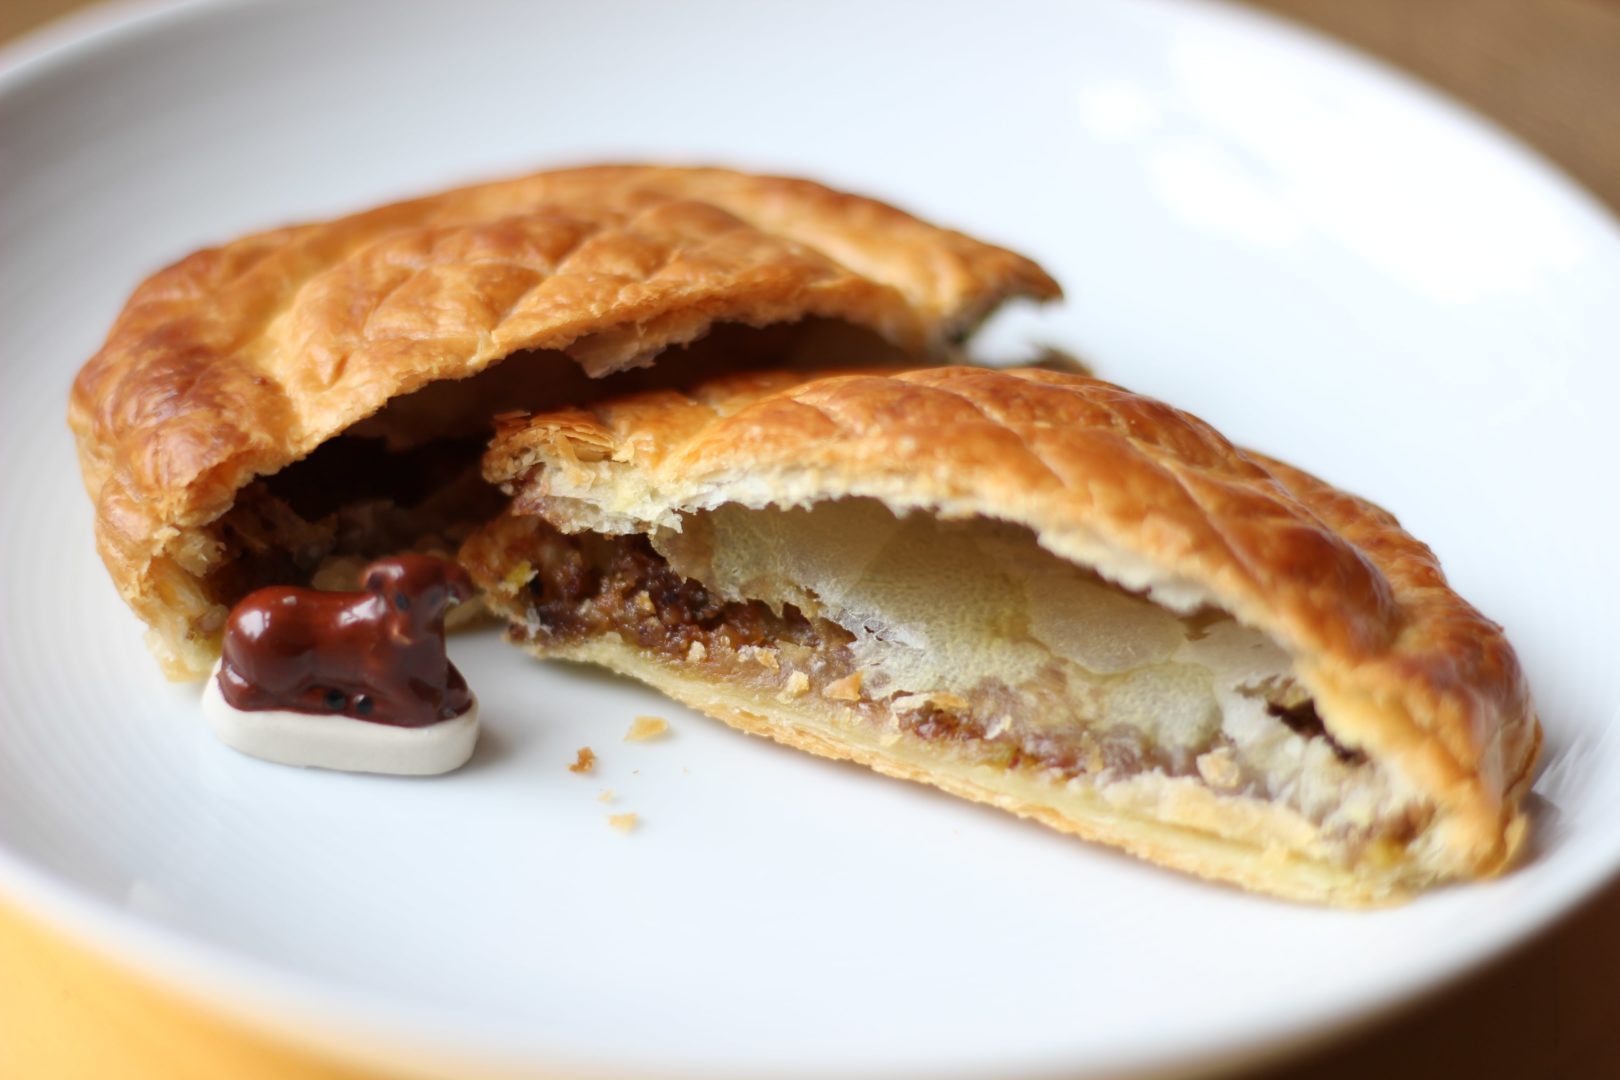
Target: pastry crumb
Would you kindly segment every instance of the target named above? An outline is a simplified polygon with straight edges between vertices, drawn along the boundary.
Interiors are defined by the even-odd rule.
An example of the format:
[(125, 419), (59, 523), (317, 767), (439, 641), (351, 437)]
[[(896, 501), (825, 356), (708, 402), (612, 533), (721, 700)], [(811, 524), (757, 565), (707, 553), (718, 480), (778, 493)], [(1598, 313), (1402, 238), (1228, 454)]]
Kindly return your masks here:
[(503, 576), (502, 583), (510, 592), (515, 593), (530, 582), (537, 575), (537, 571), (529, 561), (521, 561)]
[(703, 661), (707, 655), (707, 650), (705, 645), (700, 641), (691, 641), (686, 657), (687, 662), (692, 663), (698, 663)]
[(1198, 756), (1195, 763), (1200, 774), (1211, 787), (1222, 790), (1230, 790), (1239, 787), (1242, 781), (1241, 770), (1230, 747), (1222, 746)]
[(604, 804), (611, 803), (615, 797), (615, 792), (611, 789), (604, 789), (597, 795), (597, 801)]
[(621, 833), (628, 834), (638, 826), (638, 815), (633, 812), (621, 814), (612, 815), (607, 819), (610, 826)]
[(927, 707), (953, 711), (966, 710), (969, 706), (967, 700), (957, 695), (945, 692), (930, 692), (926, 693), (907, 694), (898, 696), (891, 702), (891, 711), (898, 713), (914, 712)]
[(778, 702), (786, 703), (803, 696), (809, 689), (809, 678), (803, 671), (795, 671), (790, 676), (783, 690), (775, 697)]
[(365, 560), (352, 556), (331, 556), (321, 562), (313, 574), (310, 584), (314, 589), (339, 591), (355, 589), (359, 587), (361, 571), (366, 564)]
[(656, 738), (666, 733), (669, 727), (668, 722), (662, 717), (647, 715), (635, 717), (634, 721), (624, 737), (625, 742), (642, 742)]
[(822, 695), (830, 699), (841, 701), (858, 701), (861, 695), (862, 673), (858, 671), (830, 683), (823, 688)]
[(775, 650), (756, 646), (746, 646), (738, 652), (745, 654), (755, 662), (769, 670), (779, 670), (780, 666)]
[(575, 762), (567, 766), (569, 771), (578, 774), (585, 774), (592, 771), (598, 759), (590, 747), (582, 747), (577, 752)]

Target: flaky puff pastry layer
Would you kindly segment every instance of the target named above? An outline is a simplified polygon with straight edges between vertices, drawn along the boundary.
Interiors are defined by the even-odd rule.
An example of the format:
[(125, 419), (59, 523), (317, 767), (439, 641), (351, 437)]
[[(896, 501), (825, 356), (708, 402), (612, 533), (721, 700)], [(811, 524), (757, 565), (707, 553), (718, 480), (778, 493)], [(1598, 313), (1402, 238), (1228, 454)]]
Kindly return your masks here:
[[(1449, 589), (1434, 554), (1381, 509), (1272, 458), (1237, 448), (1196, 417), (1102, 381), (1041, 370), (955, 368), (815, 378), (783, 373), (724, 379), (693, 392), (648, 394), (505, 423), (486, 458), (486, 475), (515, 493), (511, 514), (541, 516), (563, 530), (631, 533), (678, 526), (681, 514), (726, 504), (800, 506), (843, 497), (877, 498), (896, 512), (923, 510), (950, 518), (985, 517), (1027, 526), (1044, 548), (1131, 589), (1219, 606), (1285, 647), (1329, 734), (1417, 789), (1436, 810), (1429, 829), (1399, 855), (1343, 866), (1298, 856), (1286, 831), (1213, 798), (1180, 806), (1164, 821), (1035, 784), (836, 734), (804, 710), (837, 710), (811, 701), (780, 707), (602, 639), (537, 649), (616, 666), (738, 726), (817, 752), (850, 758), (1126, 848), (1157, 862), (1282, 896), (1352, 904), (1393, 901), (1436, 881), (1489, 876), (1506, 866), (1526, 833), (1520, 805), (1540, 743), (1540, 729), (1516, 656), (1498, 627)], [(490, 600), (520, 620), (521, 599), (500, 594), (496, 567), (481, 567), (477, 550), (463, 555), (493, 585)]]
[(123, 598), (153, 628), (148, 640), (170, 676), (201, 678), (217, 654), (218, 605), (201, 584), (219, 556), (201, 529), (230, 508), (237, 492), (255, 476), (274, 473), (396, 398), (441, 380), (463, 380), (516, 351), (558, 349), (595, 377), (648, 362), (661, 349), (694, 341), (719, 322), (759, 326), (821, 316), (868, 328), (920, 358), (967, 329), (1005, 297), (1056, 297), (1057, 285), (1030, 261), (874, 202), (812, 183), (719, 170), (623, 166), (558, 171), (455, 190), (323, 223), (275, 230), (192, 255), (141, 284), (72, 388), (69, 413), (86, 486), (95, 503), (98, 548)]

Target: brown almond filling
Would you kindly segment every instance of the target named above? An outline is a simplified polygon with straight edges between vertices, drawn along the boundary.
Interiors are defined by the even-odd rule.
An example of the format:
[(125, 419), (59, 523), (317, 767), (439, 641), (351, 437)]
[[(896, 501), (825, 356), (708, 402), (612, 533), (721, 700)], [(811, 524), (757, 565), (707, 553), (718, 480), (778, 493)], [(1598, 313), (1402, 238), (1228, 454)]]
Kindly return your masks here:
[(504, 501), (498, 490), (481, 479), (478, 466), (482, 440), (437, 440), (403, 451), (388, 451), (382, 440), (347, 436), (329, 441), (304, 460), (242, 489), (232, 509), (210, 527), (223, 556), (207, 582), (215, 600), (228, 605), (262, 585), (314, 585), (325, 588), (352, 588), (360, 566), (377, 557), (414, 551), (450, 558), (479, 524), (498, 513)]
[[(514, 621), (510, 634), (519, 642), (556, 647), (613, 634), (671, 664), (696, 666), (718, 679), (750, 682), (785, 703), (811, 693), (840, 704), (846, 720), (899, 732), (972, 755), (974, 762), (1039, 773), (1064, 781), (1083, 776), (1107, 782), (1147, 772), (1212, 781), (1229, 795), (1268, 798), (1262, 776), (1245, 774), (1241, 759), (1232, 766), (1232, 746), (1221, 736), (1199, 756), (1161, 748), (1140, 733), (1117, 727), (1094, 731), (1079, 715), (1070, 723), (1037, 723), (1031, 714), (1030, 689), (982, 685), (969, 694), (891, 694), (874, 698), (863, 689), (849, 631), (825, 618), (808, 618), (791, 604), (776, 611), (761, 601), (724, 602), (702, 584), (675, 572), (644, 536), (564, 535), (536, 518), (505, 515), (480, 532), (461, 554), (476, 578), (483, 581)], [(1332, 742), (1310, 702), (1284, 698), (1280, 693), (1266, 710), (1302, 740), (1324, 740), (1347, 769), (1365, 767), (1364, 756)], [(1334, 825), (1331, 831), (1355, 844), (1377, 838), (1404, 842), (1421, 827), (1415, 817), (1356, 826)], [(1038, 699), (1041, 709), (1074, 711), (1058, 673)], [(1212, 778), (1212, 762), (1225, 773)]]
[(242, 488), (231, 508), (190, 543), (182, 562), (205, 579), (207, 598), (220, 607), (217, 618), (254, 588), (269, 585), (315, 585), (322, 588), (351, 588), (360, 565), (376, 557), (413, 552), (451, 556), (476, 528), (495, 517), (508, 501), (480, 476), (479, 461), (487, 446), (495, 415), (516, 411), (544, 411), (632, 393), (689, 386), (726, 373), (760, 368), (819, 370), (834, 366), (840, 356), (860, 355), (868, 366), (898, 365), (909, 358), (874, 332), (832, 320), (811, 318), (759, 328), (741, 325), (717, 325), (700, 340), (670, 352), (660, 363), (593, 379), (567, 354), (543, 351), (519, 352), (470, 378), (437, 382), (390, 401), (385, 408), (322, 444), (307, 457)]

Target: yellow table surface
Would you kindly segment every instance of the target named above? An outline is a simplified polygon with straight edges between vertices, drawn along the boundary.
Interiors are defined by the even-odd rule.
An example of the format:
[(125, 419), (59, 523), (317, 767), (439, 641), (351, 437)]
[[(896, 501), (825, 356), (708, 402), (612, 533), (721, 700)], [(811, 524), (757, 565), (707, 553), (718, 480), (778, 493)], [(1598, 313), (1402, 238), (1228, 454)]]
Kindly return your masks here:
[[(1614, 206), (1620, 206), (1620, 0), (1257, 0), (1257, 5), (1291, 15), (1410, 68), (1496, 119), (1556, 160)], [(1270, 1080), (1359, 1080), (1371, 1076), (1588, 1078), (1620, 1076), (1620, 883), (1616, 883), (1552, 931), (1426, 1002), (1263, 1073)], [(0, 1080), (391, 1080), (272, 1040), (96, 955), (0, 898)], [(0, 41), (75, 7), (84, 0), (8, 0), (0, 6)]]
[(4, 1080), (169, 1080), (378, 1080), (373, 1074), (327, 1062), (259, 1036), (225, 1020), (74, 943), (24, 913), (8, 901), (0, 900), (0, 1077)]

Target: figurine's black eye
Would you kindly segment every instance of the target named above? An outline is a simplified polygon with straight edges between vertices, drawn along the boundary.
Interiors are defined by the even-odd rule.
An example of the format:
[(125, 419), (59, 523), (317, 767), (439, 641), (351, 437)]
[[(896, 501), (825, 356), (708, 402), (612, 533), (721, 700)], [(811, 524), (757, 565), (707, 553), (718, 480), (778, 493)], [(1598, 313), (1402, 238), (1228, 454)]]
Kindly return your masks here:
[(410, 606), (410, 600), (408, 596), (402, 592), (395, 594), (395, 607), (401, 611), (407, 610)]
[(363, 716), (368, 715), (374, 710), (374, 702), (368, 695), (361, 695), (356, 698), (354, 706), (356, 713)]
[(325, 703), (329, 709), (340, 710), (346, 702), (346, 695), (339, 689), (334, 688), (327, 691), (325, 697)]

